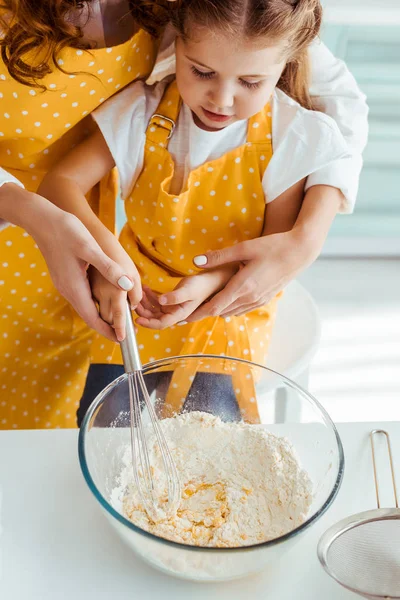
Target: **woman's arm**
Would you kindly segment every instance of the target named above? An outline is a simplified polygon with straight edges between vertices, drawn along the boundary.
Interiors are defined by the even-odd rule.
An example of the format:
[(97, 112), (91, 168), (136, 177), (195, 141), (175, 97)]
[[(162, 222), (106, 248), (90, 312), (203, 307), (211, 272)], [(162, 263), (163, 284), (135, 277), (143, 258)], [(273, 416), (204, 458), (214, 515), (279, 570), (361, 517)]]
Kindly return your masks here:
[[(242, 262), (246, 265), (230, 280), (224, 289), (196, 311), (186, 320), (191, 321), (200, 320), (208, 316), (228, 316), (241, 314), (265, 304), (317, 258), (321, 251), (329, 230), (343, 198), (340, 190), (327, 186), (314, 186), (306, 192), (299, 214), (292, 229), (288, 231), (268, 233), (266, 220), (263, 237), (247, 241), (194, 258), (195, 264), (204, 268), (215, 268), (229, 263)], [(271, 202), (271, 208), (277, 200)], [(282, 196), (288, 198), (285, 192)]]
[(37, 244), (47, 264), (53, 283), (58, 290), (68, 301), (87, 324), (101, 334), (115, 341), (114, 331), (100, 318), (92, 297), (86, 274), (87, 265), (91, 264), (111, 283), (119, 289), (118, 281), (124, 280), (126, 274), (122, 267), (106, 255), (79, 219), (55, 206), (42, 196), (28, 191), (14, 183), (5, 183), (0, 189), (0, 218), (23, 228), (30, 234)]

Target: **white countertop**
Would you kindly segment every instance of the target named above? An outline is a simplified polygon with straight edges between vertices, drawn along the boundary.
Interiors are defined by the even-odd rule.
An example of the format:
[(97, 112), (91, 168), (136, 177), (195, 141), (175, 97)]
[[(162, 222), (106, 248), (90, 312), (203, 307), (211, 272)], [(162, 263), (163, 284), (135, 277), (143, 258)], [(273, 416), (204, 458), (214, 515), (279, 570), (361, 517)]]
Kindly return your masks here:
[[(120, 541), (98, 508), (81, 475), (77, 454), (77, 430), (29, 431), (0, 431), (0, 489), (2, 493), (0, 551), (3, 572), (0, 581), (0, 599), (5, 600), (132, 600), (159, 600), (200, 600), (207, 596), (207, 600), (243, 600), (250, 597), (271, 598), (278, 600), (354, 600), (355, 596), (332, 581), (320, 567), (316, 555), (316, 544), (323, 530), (347, 515), (376, 507), (370, 448), (368, 434), (373, 428), (385, 428), (390, 432), (398, 480), (400, 467), (400, 423), (360, 423), (337, 425), (344, 445), (346, 461), (345, 478), (337, 499), (329, 511), (308, 532), (274, 570), (228, 584), (196, 584), (167, 577), (144, 564)], [(383, 504), (389, 507), (392, 501), (388, 479), (383, 476)], [(379, 462), (387, 456), (379, 453)]]
[(384, 26), (388, 25), (393, 26), (400, 25), (400, 4), (399, 0), (321, 0), (324, 7), (324, 22), (328, 23), (344, 25)]

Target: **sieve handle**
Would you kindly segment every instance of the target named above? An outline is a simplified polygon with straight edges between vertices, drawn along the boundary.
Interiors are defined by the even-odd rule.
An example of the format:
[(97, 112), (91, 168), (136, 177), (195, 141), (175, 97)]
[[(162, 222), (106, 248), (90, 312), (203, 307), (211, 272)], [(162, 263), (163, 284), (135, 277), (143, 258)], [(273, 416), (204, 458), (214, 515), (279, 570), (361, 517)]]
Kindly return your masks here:
[(127, 302), (126, 309), (126, 335), (124, 340), (120, 344), (123, 360), (125, 371), (126, 373), (130, 373), (142, 370), (142, 366), (138, 348), (134, 326), (132, 318), (131, 310)]
[(394, 467), (393, 458), (390, 439), (388, 432), (384, 430), (377, 430), (379, 429), (371, 431), (370, 436), (372, 452), (372, 459), (373, 463), (374, 477), (378, 509), (381, 507), (380, 502), (379, 486), (377, 473), (376, 460), (374, 437), (380, 434), (385, 436), (387, 444), (389, 458), (390, 464), (393, 487), (396, 508), (399, 508), (399, 504), (397, 488)]

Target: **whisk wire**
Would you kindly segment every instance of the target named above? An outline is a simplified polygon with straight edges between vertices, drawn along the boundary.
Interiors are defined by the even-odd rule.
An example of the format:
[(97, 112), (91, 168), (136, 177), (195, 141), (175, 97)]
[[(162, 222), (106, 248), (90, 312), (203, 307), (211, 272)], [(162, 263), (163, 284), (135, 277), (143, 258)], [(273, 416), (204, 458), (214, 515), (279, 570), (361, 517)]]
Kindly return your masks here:
[[(157, 512), (157, 508), (162, 508), (164, 513), (169, 514), (178, 508), (180, 496), (180, 485), (176, 466), (163, 433), (159, 420), (148, 393), (144, 379), (130, 309), (127, 305), (127, 331), (125, 340), (121, 343), (121, 347), (125, 369), (128, 375), (131, 434), (131, 447), (134, 479), (141, 501), (149, 516), (153, 517)], [(148, 440), (150, 432), (154, 435), (150, 437), (155, 440), (159, 450), (164, 471), (167, 494), (167, 499), (161, 491), (162, 485), (157, 488), (154, 483), (153, 470), (150, 460), (149, 444)], [(142, 417), (142, 409), (146, 409), (149, 416), (149, 427), (144, 425)], [(165, 483), (162, 479), (161, 484)]]

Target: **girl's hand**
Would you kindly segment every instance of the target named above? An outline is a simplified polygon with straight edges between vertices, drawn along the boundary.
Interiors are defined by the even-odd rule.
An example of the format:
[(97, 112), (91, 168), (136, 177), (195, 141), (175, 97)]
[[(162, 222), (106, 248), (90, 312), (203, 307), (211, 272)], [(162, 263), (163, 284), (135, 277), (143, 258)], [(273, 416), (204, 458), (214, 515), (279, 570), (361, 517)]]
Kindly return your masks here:
[(219, 292), (237, 269), (229, 265), (209, 272), (183, 278), (173, 291), (159, 296), (149, 288), (144, 287), (144, 296), (136, 311), (139, 317), (136, 321), (137, 325), (159, 330), (178, 324), (184, 324), (198, 307), (213, 294)]
[(104, 323), (109, 325), (115, 332), (112, 337), (106, 336), (113, 341), (121, 342), (125, 338), (126, 330), (126, 318), (127, 292), (118, 289), (108, 281), (103, 276), (97, 269), (90, 267), (88, 272), (89, 280), (93, 297), (98, 303), (99, 307), (99, 314)]
[(266, 304), (280, 291), (304, 268), (309, 264), (308, 255), (303, 251), (295, 230), (287, 232), (269, 235), (240, 243), (217, 251), (212, 251), (193, 260), (195, 264), (206, 269), (219, 267), (227, 264), (241, 262), (242, 267), (228, 282), (224, 289), (217, 294), (193, 313), (189, 320), (194, 321), (200, 320), (208, 316), (224, 316), (241, 315)]

